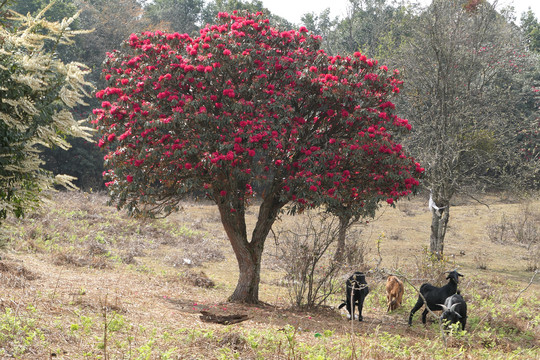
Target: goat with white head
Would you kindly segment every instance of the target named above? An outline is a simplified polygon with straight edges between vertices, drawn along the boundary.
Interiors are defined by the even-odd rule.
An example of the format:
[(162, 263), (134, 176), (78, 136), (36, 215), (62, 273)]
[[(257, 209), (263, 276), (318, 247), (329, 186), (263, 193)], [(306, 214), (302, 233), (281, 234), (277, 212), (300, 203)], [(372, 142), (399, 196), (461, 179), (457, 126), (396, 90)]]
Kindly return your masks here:
[(426, 307), (422, 313), (422, 323), (426, 324), (426, 317), (429, 311), (441, 310), (443, 309), (441, 305), (449, 297), (457, 293), (457, 289), (459, 278), (464, 276), (455, 270), (452, 271), (447, 271), (448, 275), (445, 279), (449, 280), (447, 284), (441, 287), (437, 287), (427, 283), (421, 285), (420, 290), (421, 295), (419, 295), (417, 302), (411, 311), (409, 317), (409, 326), (412, 325), (413, 314), (426, 304)]
[(441, 317), (442, 320), (446, 325), (455, 323), (460, 322), (462, 330), (465, 330), (465, 328), (467, 317), (467, 305), (463, 297), (458, 293), (451, 296), (446, 299), (444, 304), (439, 304), (443, 310)]

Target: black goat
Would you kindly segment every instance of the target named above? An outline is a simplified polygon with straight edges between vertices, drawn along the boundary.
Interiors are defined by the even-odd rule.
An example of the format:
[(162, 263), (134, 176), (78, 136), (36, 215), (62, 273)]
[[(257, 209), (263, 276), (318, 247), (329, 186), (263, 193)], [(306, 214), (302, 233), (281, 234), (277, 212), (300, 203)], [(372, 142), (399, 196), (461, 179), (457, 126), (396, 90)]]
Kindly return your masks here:
[(354, 272), (346, 281), (346, 299), (338, 308), (340, 309), (345, 306), (346, 306), (348, 312), (351, 320), (354, 320), (355, 316), (355, 305), (358, 309), (358, 320), (363, 321), (362, 313), (363, 305), (365, 298), (369, 294), (369, 289), (365, 278), (365, 274), (361, 272)]
[(440, 304), (443, 310), (441, 317), (442, 321), (448, 324), (453, 324), (459, 321), (461, 325), (462, 330), (465, 330), (465, 328), (467, 317), (467, 305), (463, 297), (458, 293), (451, 296), (446, 299), (444, 305)]
[(464, 276), (455, 270), (448, 272), (448, 276), (445, 278), (449, 280), (447, 284), (441, 287), (437, 287), (427, 283), (421, 285), (420, 290), (421, 295), (419, 295), (417, 302), (410, 313), (409, 320), (409, 326), (412, 325), (412, 320), (414, 313), (420, 309), (424, 304), (424, 300), (422, 296), (426, 299), (426, 308), (422, 314), (422, 323), (426, 324), (426, 317), (428, 313), (427, 306), (431, 311), (442, 310), (441, 304), (443, 304), (447, 298), (456, 293), (459, 280), (459, 276), (463, 277)]

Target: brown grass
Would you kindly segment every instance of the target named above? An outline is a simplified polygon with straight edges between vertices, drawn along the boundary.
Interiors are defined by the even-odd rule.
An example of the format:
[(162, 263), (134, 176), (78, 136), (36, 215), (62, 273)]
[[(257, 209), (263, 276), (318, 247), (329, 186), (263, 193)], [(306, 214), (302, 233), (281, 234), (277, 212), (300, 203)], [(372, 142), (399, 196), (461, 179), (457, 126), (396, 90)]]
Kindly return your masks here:
[[(326, 346), (327, 358), (354, 358), (350, 351), (371, 359), (403, 358), (428, 359), (435, 353), (458, 358), (529, 358), (539, 356), (538, 299), (540, 289), (538, 277), (522, 295), (519, 307), (514, 306), (515, 297), (528, 283), (532, 275), (527, 270), (527, 251), (521, 246), (489, 242), (485, 228), (504, 214), (510, 215), (519, 211), (520, 203), (504, 203), (493, 197), (486, 197), (489, 207), (460, 199), (459, 205), (451, 208), (450, 228), (446, 240), (447, 263), (435, 265), (424, 255), (423, 248), (428, 244), (430, 219), (426, 199), (419, 197), (392, 208), (383, 208), (374, 221), (359, 226), (358, 234), (367, 246), (366, 261), (372, 268), (377, 262), (376, 240), (381, 239), (382, 267), (407, 273), (416, 285), (426, 281), (441, 283), (441, 271), (457, 267), (467, 276), (460, 287), (478, 324), (468, 337), (451, 337), (445, 351), (435, 328), (421, 326), (418, 313), (411, 329), (406, 324), (408, 313), (417, 297), (410, 288), (406, 289), (403, 308), (387, 314), (383, 275), (372, 274), (367, 277), (371, 290), (364, 312), (365, 320), (362, 324), (347, 322), (335, 308), (342, 298), (333, 296), (325, 307), (309, 311), (292, 310), (288, 292), (279, 280), (284, 276), (273, 260), (278, 251), (272, 238), (267, 239), (259, 297), (266, 304), (257, 306), (228, 303), (226, 299), (234, 290), (238, 273), (235, 259), (220, 222), (217, 210), (209, 203), (185, 203), (183, 211), (163, 220), (136, 221), (104, 205), (106, 197), (100, 194), (62, 193), (36, 213), (23, 220), (10, 219), (3, 225), (0, 235), (7, 246), (0, 260), (0, 312), (10, 308), (13, 314), (3, 321), (13, 321), (10, 336), (0, 337), (1, 358), (12, 356), (25, 359), (78, 359), (95, 358), (126, 359), (164, 358), (177, 359), (233, 358), (234, 352), (244, 359), (301, 359), (306, 353)], [(248, 314), (249, 320), (230, 326), (206, 323), (200, 320), (201, 309), (219, 315)], [(293, 227), (299, 220), (284, 215), (276, 226)], [(248, 234), (253, 229), (256, 211), (250, 211)], [(24, 337), (33, 331), (38, 337), (24, 346)], [(16, 319), (28, 322), (25, 330), (16, 330)], [(107, 348), (102, 345), (107, 328)], [(495, 330), (489, 332), (482, 330), (483, 325)], [(485, 269), (479, 268), (480, 257)], [(531, 204), (538, 209), (540, 202)]]

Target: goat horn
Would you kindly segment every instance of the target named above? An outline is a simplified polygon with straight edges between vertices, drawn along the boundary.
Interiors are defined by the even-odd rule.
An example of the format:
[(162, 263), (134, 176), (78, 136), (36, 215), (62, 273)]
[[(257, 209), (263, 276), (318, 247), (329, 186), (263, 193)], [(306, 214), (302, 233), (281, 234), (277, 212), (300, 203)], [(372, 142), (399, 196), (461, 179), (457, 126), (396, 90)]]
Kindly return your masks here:
[(444, 311), (446, 311), (450, 309), (448, 308), (443, 304), (437, 304), (442, 307)]
[(452, 305), (451, 306), (449, 310), (453, 312), (455, 312), (455, 309), (457, 305), (458, 307), (459, 303), (455, 303)]

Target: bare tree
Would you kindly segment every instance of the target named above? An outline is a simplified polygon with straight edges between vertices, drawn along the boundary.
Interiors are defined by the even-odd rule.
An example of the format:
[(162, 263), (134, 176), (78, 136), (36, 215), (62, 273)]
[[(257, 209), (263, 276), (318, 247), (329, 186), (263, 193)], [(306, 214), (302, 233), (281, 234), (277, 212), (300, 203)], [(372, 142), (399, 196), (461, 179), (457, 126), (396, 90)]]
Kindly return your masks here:
[(425, 183), (432, 192), (432, 214), (430, 251), (440, 257), (443, 253), (445, 236), (450, 216), (450, 201), (458, 193), (466, 193), (471, 189), (495, 188), (509, 184), (509, 176), (516, 175), (520, 158), (517, 153), (517, 134), (526, 122), (523, 106), (534, 95), (527, 77), (532, 70), (532, 60), (517, 31), (489, 2), (478, 0), (434, 0), (415, 22), (413, 39), (403, 47), (396, 60), (404, 72), (406, 85), (404, 93), (404, 109), (413, 126), (413, 131), (405, 143), (417, 159), (427, 168)]

